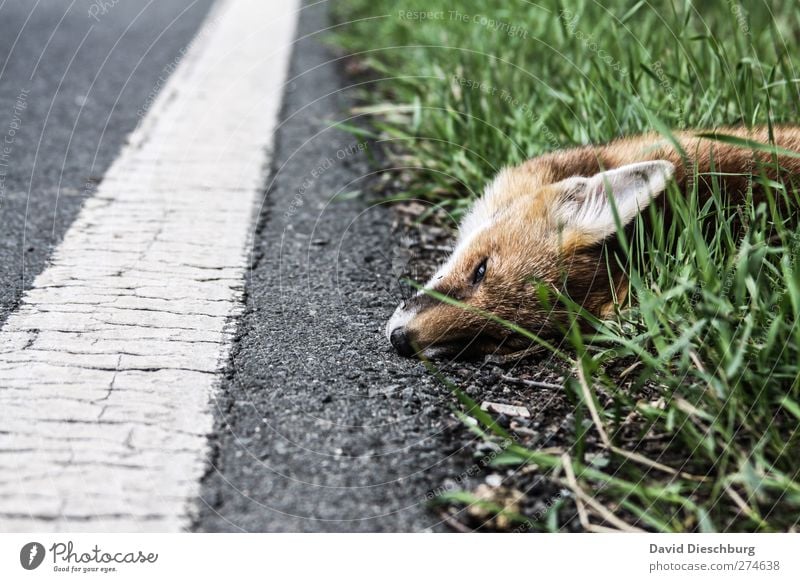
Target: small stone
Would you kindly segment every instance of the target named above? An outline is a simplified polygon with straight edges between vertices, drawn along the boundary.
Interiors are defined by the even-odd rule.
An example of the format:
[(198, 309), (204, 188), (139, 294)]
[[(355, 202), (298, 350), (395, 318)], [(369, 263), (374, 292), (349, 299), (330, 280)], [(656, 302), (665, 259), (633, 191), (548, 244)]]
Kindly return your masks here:
[(481, 410), (498, 414), (505, 415), (509, 417), (513, 417), (530, 418), (531, 416), (530, 412), (526, 407), (500, 403), (485, 401), (481, 405)]
[(486, 484), (492, 487), (497, 487), (501, 486), (503, 481), (502, 477), (498, 474), (489, 474), (485, 479)]

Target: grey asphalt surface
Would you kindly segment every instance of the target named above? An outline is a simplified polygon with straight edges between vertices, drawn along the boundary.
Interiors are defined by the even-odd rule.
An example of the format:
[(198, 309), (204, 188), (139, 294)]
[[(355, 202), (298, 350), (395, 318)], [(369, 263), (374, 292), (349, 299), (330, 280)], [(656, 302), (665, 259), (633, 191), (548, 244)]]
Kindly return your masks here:
[[(454, 398), (417, 362), (403, 359), (391, 352), (382, 330), (399, 297), (392, 262), (398, 240), (392, 229), (393, 211), (385, 205), (367, 203), (375, 178), (368, 154), (358, 149), (359, 138), (330, 126), (350, 116), (354, 93), (341, 73), (342, 63), (319, 41), (329, 23), (324, 3), (303, 10), (291, 67), (270, 182), (255, 237), (245, 310), (216, 406), (218, 420), (212, 465), (204, 480), (196, 531), (413, 531), (446, 529), (425, 504), (447, 476), (458, 475), (472, 463), (455, 436), (464, 430), (449, 412)], [(361, 199), (332, 200), (336, 193), (365, 192)]]
[(8, 0), (0, 2), (0, 154), (5, 154), (0, 160), (0, 325), (41, 270), (75, 216), (83, 200), (93, 192), (94, 184), (104, 173), (168, 74), (165, 69), (180, 59), (213, 0), (126, 0), (122, 2), (94, 2), (87, 0)]

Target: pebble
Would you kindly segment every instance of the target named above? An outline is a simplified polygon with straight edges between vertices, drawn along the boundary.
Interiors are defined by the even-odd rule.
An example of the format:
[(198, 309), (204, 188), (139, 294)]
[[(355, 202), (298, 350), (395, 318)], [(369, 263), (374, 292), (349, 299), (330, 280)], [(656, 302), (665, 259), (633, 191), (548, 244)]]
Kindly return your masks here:
[(498, 474), (491, 474), (486, 476), (485, 480), (486, 484), (492, 487), (497, 487), (501, 486), (503, 481), (502, 477)]

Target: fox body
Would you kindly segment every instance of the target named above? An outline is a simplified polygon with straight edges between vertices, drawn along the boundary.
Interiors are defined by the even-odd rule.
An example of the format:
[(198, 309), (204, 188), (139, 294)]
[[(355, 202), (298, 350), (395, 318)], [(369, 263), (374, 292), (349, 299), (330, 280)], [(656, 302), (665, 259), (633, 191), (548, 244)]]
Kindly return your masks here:
[[(664, 209), (663, 220), (670, 220), (665, 197), (659, 198), (672, 180), (685, 192), (693, 176), (714, 172), (729, 193), (744, 195), (750, 182), (747, 173), (765, 173), (772, 180), (800, 175), (800, 158), (778, 154), (779, 177), (773, 154), (700, 137), (690, 132), (677, 132), (674, 142), (654, 133), (624, 138), (603, 145), (585, 146), (543, 155), (500, 172), (462, 220), (453, 253), (418, 293), (398, 306), (386, 327), (387, 337), (400, 354), (409, 356), (419, 352), (429, 357), (467, 356), (519, 350), (530, 343), (497, 321), (498, 317), (545, 337), (555, 335), (566, 321), (566, 311), (541, 301), (540, 284), (566, 295), (597, 317), (606, 317), (616, 301), (624, 300), (627, 280), (622, 269), (605, 261), (603, 248), (616, 242), (617, 225), (630, 225), (638, 213), (656, 200)], [(800, 152), (800, 127), (773, 127), (773, 143), (780, 149)], [(716, 132), (763, 144), (771, 143), (768, 129), (720, 128)], [(698, 181), (698, 191), (703, 195), (704, 181)], [(443, 301), (442, 295), (459, 303)]]

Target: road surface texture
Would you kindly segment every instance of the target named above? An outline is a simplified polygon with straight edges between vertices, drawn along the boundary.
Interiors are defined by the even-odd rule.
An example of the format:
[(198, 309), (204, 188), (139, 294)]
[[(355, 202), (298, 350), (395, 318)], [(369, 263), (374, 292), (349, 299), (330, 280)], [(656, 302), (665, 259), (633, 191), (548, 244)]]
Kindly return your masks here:
[(354, 92), (341, 75), (342, 63), (321, 42), (329, 22), (325, 3), (307, 6), (301, 14), (273, 163), (273, 173), (260, 218), (246, 290), (246, 304), (218, 403), (215, 454), (203, 483), (201, 512), (195, 528), (201, 531), (408, 531), (445, 528), (427, 506), (431, 491), (472, 463), (453, 439), (452, 396), (427, 373), (421, 363), (402, 359), (390, 351), (382, 330), (399, 297), (391, 258), (399, 240), (392, 233), (393, 210), (382, 204), (369, 205), (365, 199), (336, 200), (337, 195), (361, 190), (366, 197), (374, 182), (373, 167), (358, 137), (330, 127), (350, 117)]
[(185, 52), (213, 0), (145, 0), (119, 2), (107, 10), (90, 15), (91, 2), (70, 0), (8, 0), (0, 4), (0, 152), (6, 147), (10, 148), (0, 160), (0, 325), (44, 267), (52, 251), (74, 219), (84, 200), (94, 192), (97, 183), (147, 108)]
[(240, 306), (250, 229), (281, 100), (298, 5), (292, 0), (273, 5), (256, 0), (220, 0), (155, 99), (146, 104), (146, 112), (55, 250), (48, 265), (36, 278), (0, 331), (0, 527), (15, 530), (74, 530), (174, 531), (188, 526), (207, 456), (207, 438), (213, 426), (210, 404)]

